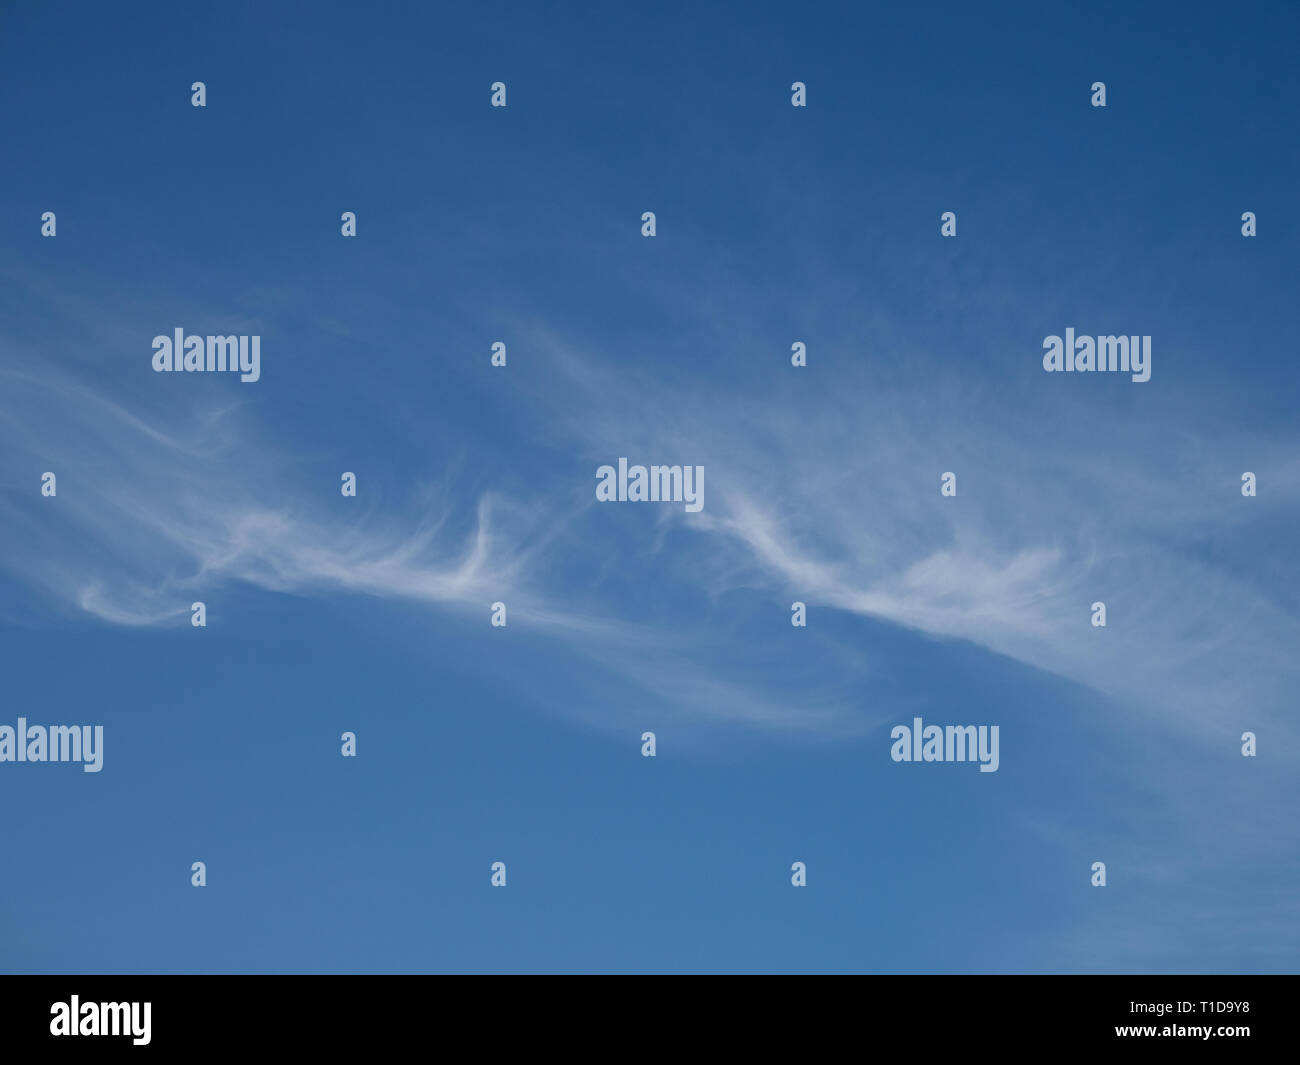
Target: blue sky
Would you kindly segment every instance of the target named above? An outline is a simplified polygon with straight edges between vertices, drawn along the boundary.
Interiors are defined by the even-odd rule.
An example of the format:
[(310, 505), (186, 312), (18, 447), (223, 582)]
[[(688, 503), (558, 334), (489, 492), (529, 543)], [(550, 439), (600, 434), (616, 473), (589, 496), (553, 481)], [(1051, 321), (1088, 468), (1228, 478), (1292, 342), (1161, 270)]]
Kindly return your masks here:
[[(225, 5), (135, 11), (13, 3), (0, 10), (0, 498), (0, 651), (8, 693), (0, 723), (103, 724), (105, 767), (0, 764), (0, 969), (24, 972), (643, 971), (1294, 972), (1299, 947), (1296, 694), (1300, 603), (1293, 537), (1300, 495), (1294, 354), (1297, 151), (1296, 10), (1186, 5), (867, 9), (862, 5)], [(594, 470), (619, 459), (705, 466), (705, 510), (595, 503)], [(262, 380), (151, 372), (152, 340), (174, 330), (261, 335)], [(1042, 338), (1065, 331), (1151, 335), (1152, 380), (1043, 373)], [(1000, 726), (1000, 768), (891, 762), (889, 729), (912, 720)], [(808, 604), (808, 628), (790, 627), (792, 601)], [(958, 496), (939, 496), (941, 472), (958, 473)], [(495, 860), (508, 863), (508, 888), (488, 885)], [(207, 603), (207, 628), (190, 627), (191, 601)], [(357, 732), (358, 757), (340, 757), (342, 731)], [(190, 887), (192, 861), (207, 862), (208, 887)], [(808, 108), (789, 106), (794, 80), (808, 84)], [(1093, 600), (1107, 602), (1107, 628), (1088, 624)], [(792, 861), (808, 863), (808, 887), (790, 886)], [(58, 473), (58, 497), (40, 497), (43, 471)], [(41, 212), (57, 212), (57, 237), (40, 237)], [(793, 341), (808, 344), (808, 367), (789, 366)], [(356, 499), (338, 493), (343, 470), (358, 475)]]

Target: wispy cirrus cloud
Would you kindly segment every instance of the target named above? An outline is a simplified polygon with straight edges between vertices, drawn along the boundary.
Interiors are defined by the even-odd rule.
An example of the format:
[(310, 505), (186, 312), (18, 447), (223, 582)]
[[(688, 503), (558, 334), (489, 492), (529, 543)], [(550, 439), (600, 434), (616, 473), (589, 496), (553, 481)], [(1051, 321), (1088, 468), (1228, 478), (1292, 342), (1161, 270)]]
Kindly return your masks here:
[[(742, 385), (709, 389), (674, 387), (644, 374), (595, 368), (552, 343), (571, 386), (589, 398), (568, 421), (574, 440), (593, 458), (636, 452), (656, 461), (702, 462), (708, 467), (709, 503), (693, 526), (712, 541), (690, 568), (720, 589), (761, 580), (791, 598), (881, 619), (936, 636), (958, 638), (1094, 688), (1139, 712), (1148, 711), (1180, 729), (1214, 737), (1238, 723), (1243, 707), (1294, 742), (1290, 695), (1300, 684), (1296, 571), (1282, 564), (1271, 586), (1249, 578), (1240, 562), (1285, 547), (1267, 533), (1295, 519), (1300, 497), (1296, 442), (1244, 431), (1211, 441), (1161, 419), (1133, 419), (1124, 406), (1094, 394), (1044, 391), (1027, 399), (986, 397), (971, 404), (961, 381), (945, 381), (929, 358), (917, 357), (916, 377), (925, 387), (883, 389), (862, 369), (840, 367), (823, 382), (759, 393)], [(1229, 456), (1247, 456), (1269, 498), (1244, 498)], [(1107, 603), (1107, 628), (1091, 627), (1091, 603)], [(940, 473), (958, 476), (958, 495), (940, 497)]]
[[(595, 597), (566, 597), (554, 567), (565, 559), (585, 562), (608, 548), (574, 540), (566, 507), (576, 493), (555, 484), (526, 499), (464, 492), (447, 470), (445, 480), (412, 489), (411, 498), (384, 506), (337, 498), (337, 485), (311, 484), (269, 428), (239, 403), (195, 401), (145, 416), (62, 372), (0, 370), (11, 401), (0, 421), (0, 442), (27, 483), (8, 485), (1, 497), (5, 564), (13, 576), (40, 590), (45, 607), (60, 603), (105, 623), (132, 627), (188, 626), (191, 602), (201, 598), (211, 605), (228, 585), (301, 596), (361, 595), (428, 605), (486, 624), (492, 602), (507, 602), (511, 627), (561, 642), (568, 654), (598, 659), (602, 666), (646, 693), (646, 705), (671, 699), (675, 712), (700, 719), (827, 734), (862, 730), (851, 701), (804, 687), (795, 703), (766, 692), (765, 684), (711, 664), (695, 630), (664, 629), (619, 616)], [(38, 473), (49, 468), (60, 478), (54, 500), (38, 497)], [(580, 517), (591, 501), (568, 507)]]
[[(571, 641), (580, 653), (597, 647), (627, 652), (627, 676), (638, 675), (634, 647), (675, 648), (684, 669), (716, 623), (696, 612), (661, 628), (629, 612), (609, 583), (631, 551), (664, 588), (719, 597), (742, 587), (818, 606), (872, 617), (934, 636), (959, 639), (1084, 684), (1185, 730), (1217, 735), (1245, 706), (1295, 739), (1284, 717), (1297, 672), (1290, 650), (1300, 636), (1295, 581), (1252, 582), (1204, 545), (1230, 541), (1233, 551), (1259, 550), (1250, 515), (1294, 516), (1300, 483), (1293, 442), (1238, 436), (1211, 442), (1164, 419), (1136, 418), (1109, 394), (1056, 388), (1002, 395), (919, 354), (908, 387), (875, 379), (866, 367), (786, 369), (789, 380), (766, 384), (655, 374), (582, 355), (548, 329), (520, 322), (533, 359), (549, 363), (555, 383), (527, 395), (542, 449), (572, 457), (562, 475), (534, 479), (526, 494), (467, 490), (450, 476), (381, 506), (356, 500), (340, 511), (327, 486), (305, 484), (294, 451), (252, 407), (199, 389), (182, 406), (146, 412), (55, 371), (5, 370), (8, 396), (0, 432), (15, 469), (66, 469), (56, 507), (5, 498), (9, 568), (105, 622), (130, 625), (182, 623), (191, 598), (228, 580), (288, 594), (361, 594), (482, 612), (492, 600), (509, 599), (512, 619)], [(586, 474), (619, 456), (706, 466), (706, 507), (700, 515), (646, 510), (624, 539), (601, 526)], [(849, 697), (823, 693), (824, 713), (757, 710), (762, 683), (715, 676), (736, 719), (818, 722), (832, 732), (853, 718)], [(1245, 501), (1226, 456), (1249, 455), (1268, 497)], [(1108, 628), (1090, 627), (1090, 604), (1108, 603)], [(940, 497), (939, 474), (958, 473), (958, 496)], [(710, 672), (696, 662), (697, 692), (709, 686)], [(502, 396), (521, 387), (506, 375)]]

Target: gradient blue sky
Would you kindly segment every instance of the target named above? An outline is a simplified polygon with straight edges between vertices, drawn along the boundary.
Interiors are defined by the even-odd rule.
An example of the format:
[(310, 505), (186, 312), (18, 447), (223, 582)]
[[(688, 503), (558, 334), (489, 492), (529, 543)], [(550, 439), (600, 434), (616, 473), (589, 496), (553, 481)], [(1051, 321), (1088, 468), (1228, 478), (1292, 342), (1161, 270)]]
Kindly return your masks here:
[[(884, 971), (888, 972), (1295, 971), (1300, 943), (1297, 812), (1300, 464), (1296, 434), (1297, 14), (1293, 5), (962, 5), (754, 4), (56, 5), (0, 5), (0, 606), (5, 722), (104, 724), (105, 768), (0, 764), (0, 967), (7, 971)], [(705, 465), (705, 510), (595, 503), (594, 471), (617, 458)], [(151, 338), (174, 330), (262, 335), (262, 381), (151, 372)], [(1152, 335), (1152, 380), (1042, 373), (1042, 337), (1065, 330)], [(891, 763), (888, 729), (912, 720), (1001, 726), (1001, 769)], [(508, 862), (509, 888), (488, 886), (492, 861)], [(339, 757), (341, 731), (358, 733), (359, 758)], [(492, 601), (509, 603), (508, 628), (488, 626)], [(639, 757), (642, 730), (658, 733), (658, 758)], [(809, 604), (808, 629), (789, 626), (793, 600)], [(358, 498), (339, 496), (342, 470), (358, 473)], [(808, 862), (808, 888), (789, 886), (793, 860)], [(1258, 474), (1259, 498), (1241, 498), (1241, 471)], [(357, 239), (338, 235), (343, 210), (358, 213)], [(488, 106), (494, 80), (508, 83), (509, 107)], [(1092, 81), (1107, 82), (1108, 108), (1088, 105)], [(1089, 626), (1093, 600), (1107, 601), (1108, 628)], [(509, 345), (506, 370), (487, 363), (494, 340)], [(959, 214), (957, 239), (938, 236), (945, 210)], [(808, 108), (790, 107), (792, 81), (808, 83)], [(42, 471), (58, 473), (58, 498), (40, 497)], [(194, 599), (208, 604), (207, 629), (188, 624)], [(789, 367), (793, 341), (808, 344), (808, 368)], [(1108, 863), (1107, 888), (1089, 886), (1092, 861)], [(190, 888), (190, 862), (202, 859), (210, 885)], [(189, 106), (192, 81), (207, 83), (208, 108)], [(57, 211), (58, 237), (39, 236), (44, 210)], [(658, 213), (658, 237), (639, 236), (644, 210)], [(1239, 755), (1246, 729), (1259, 734), (1258, 758)], [(1244, 210), (1257, 212), (1259, 237), (1239, 235)], [(945, 470), (959, 474), (955, 500), (937, 491)]]

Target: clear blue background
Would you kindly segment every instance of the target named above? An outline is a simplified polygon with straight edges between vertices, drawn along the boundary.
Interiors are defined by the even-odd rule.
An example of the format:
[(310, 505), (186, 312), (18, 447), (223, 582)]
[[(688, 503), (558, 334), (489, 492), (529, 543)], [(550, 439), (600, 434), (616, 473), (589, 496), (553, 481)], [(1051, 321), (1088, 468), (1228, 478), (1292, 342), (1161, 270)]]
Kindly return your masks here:
[[(0, 423), (2, 722), (104, 724), (105, 768), (0, 764), (0, 969), (21, 972), (632, 971), (1295, 971), (1299, 939), (1294, 682), (1296, 461), (1297, 13), (1293, 5), (635, 4), (6, 4), (0, 12)], [(1085, 517), (1125, 568), (1081, 587), (1076, 636), (1041, 648), (1011, 602), (985, 632), (978, 614), (849, 607), (851, 593), (941, 549), (939, 506), (983, 500), (988, 544), (1013, 552), (1070, 538)], [(708, 522), (744, 522), (738, 499), (761, 500), (849, 591), (821, 596), (726, 528), (648, 506), (592, 507), (593, 470), (619, 457), (705, 465)], [(1153, 335), (1152, 382), (1043, 375), (1041, 338), (1065, 330)], [(151, 338), (175, 329), (262, 335), (261, 382), (151, 373)], [(1001, 769), (891, 763), (888, 728), (912, 720), (1001, 725)], [(404, 595), (395, 585), (461, 556), (484, 496), (497, 500), (492, 561), (465, 592)], [(435, 540), (383, 579), (350, 584), (313, 552), (351, 560), (440, 519)], [(281, 520), (235, 546), (227, 516), (244, 501)], [(1118, 573), (1142, 573), (1172, 597), (1126, 630), (1141, 600)], [(91, 396), (197, 445), (187, 453), (126, 423)], [(1102, 658), (1075, 658), (1072, 640), (1111, 639)], [(1206, 606), (1189, 644), (1179, 595)], [(1257, 500), (1239, 497), (1239, 471), (1262, 470)], [(1093, 597), (1112, 604), (1106, 631), (1086, 624)], [(959, 498), (940, 500), (938, 473), (956, 469)], [(809, 602), (809, 629), (788, 625), (792, 600)], [(339, 471), (358, 472), (358, 499), (338, 495)], [(513, 610), (504, 631), (487, 624), (497, 597)], [(1241, 758), (1239, 733), (1254, 728), (1261, 756)], [(207, 602), (207, 629), (188, 625), (190, 600)], [(809, 343), (809, 367), (788, 365), (793, 340)], [(488, 366), (492, 341), (509, 344), (507, 369)], [(57, 500), (38, 494), (45, 469), (59, 472)], [(960, 217), (956, 241), (938, 236), (944, 210)], [(342, 731), (357, 732), (359, 757), (339, 757)], [(642, 730), (657, 731), (658, 757), (639, 756)], [(792, 861), (808, 862), (808, 888), (791, 888)], [(356, 240), (338, 234), (343, 210), (358, 213)], [(808, 83), (808, 108), (790, 107), (792, 81)], [(488, 886), (494, 860), (510, 869), (505, 891)], [(58, 238), (39, 236), (44, 210), (58, 212)], [(879, 469), (873, 432), (899, 448)], [(508, 108), (488, 106), (495, 80), (508, 83)], [(1108, 862), (1108, 887), (1089, 886), (1094, 860)], [(1241, 238), (1243, 210), (1257, 212), (1259, 237)], [(1089, 106), (1093, 80), (1108, 84), (1108, 107)], [(640, 237), (642, 211), (657, 212), (658, 237)], [(190, 887), (192, 861), (207, 862), (208, 887)], [(192, 81), (207, 83), (208, 107), (190, 107)], [(946, 452), (923, 423), (964, 442)]]

